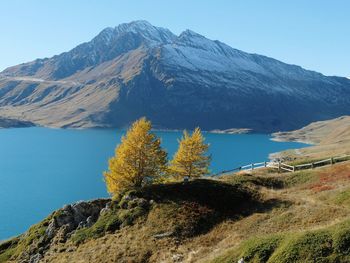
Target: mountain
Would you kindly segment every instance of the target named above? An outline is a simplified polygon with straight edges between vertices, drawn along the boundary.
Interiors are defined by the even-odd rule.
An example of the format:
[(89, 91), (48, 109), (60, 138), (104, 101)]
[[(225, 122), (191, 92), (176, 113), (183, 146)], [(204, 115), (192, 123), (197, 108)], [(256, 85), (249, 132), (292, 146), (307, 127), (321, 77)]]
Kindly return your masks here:
[(8, 68), (0, 73), (0, 117), (28, 121), (39, 125), (55, 127), (125, 127), (138, 117), (145, 116), (152, 120), (156, 128), (182, 129), (200, 126), (203, 130), (242, 128), (246, 128), (261, 132), (266, 132), (295, 129), (314, 121), (329, 119), (350, 113), (350, 80), (342, 77), (328, 77), (316, 72), (306, 70), (298, 66), (286, 64), (274, 59), (255, 54), (250, 54), (230, 47), (222, 42), (210, 40), (190, 30), (186, 30), (178, 36), (166, 29), (153, 26), (145, 21), (137, 21), (110, 28), (106, 28), (89, 42), (84, 43), (69, 51), (50, 58), (40, 59)]

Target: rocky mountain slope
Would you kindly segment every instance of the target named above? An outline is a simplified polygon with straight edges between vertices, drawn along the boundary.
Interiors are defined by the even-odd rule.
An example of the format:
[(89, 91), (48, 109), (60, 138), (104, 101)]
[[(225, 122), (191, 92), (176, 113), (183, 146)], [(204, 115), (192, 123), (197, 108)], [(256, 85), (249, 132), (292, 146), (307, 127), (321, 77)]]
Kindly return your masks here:
[(0, 116), (0, 128), (11, 128), (28, 127), (35, 126), (34, 124), (28, 121), (23, 121), (15, 119), (1, 118)]
[(84, 43), (69, 51), (50, 58), (41, 59), (11, 67), (0, 73), (0, 116), (27, 121), (46, 126), (63, 127), (123, 127), (141, 116), (147, 116), (159, 128), (192, 128), (199, 125), (206, 130), (218, 129), (247, 128), (257, 131), (269, 131), (289, 130), (301, 127), (313, 121), (333, 118), (350, 113), (350, 80), (346, 78), (330, 77), (293, 65), (289, 65), (268, 57), (246, 53), (230, 47), (222, 42), (210, 40), (190, 30), (186, 30), (178, 36), (166, 29), (153, 26), (145, 21), (136, 21), (113, 28), (107, 28), (89, 42)]

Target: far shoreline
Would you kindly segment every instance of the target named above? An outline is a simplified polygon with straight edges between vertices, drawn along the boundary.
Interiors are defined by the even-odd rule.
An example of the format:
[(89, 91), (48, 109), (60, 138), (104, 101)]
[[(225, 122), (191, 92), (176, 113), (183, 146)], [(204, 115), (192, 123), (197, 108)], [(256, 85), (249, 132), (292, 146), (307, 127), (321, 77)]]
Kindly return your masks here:
[[(126, 127), (122, 128), (114, 127), (91, 126), (85, 127), (62, 127), (52, 126), (38, 125), (36, 124), (23, 121), (23, 125), (11, 125), (1, 126), (1, 122), (0, 125), (0, 129), (5, 129), (28, 128), (40, 128), (68, 130), (81, 130), (98, 129), (96, 130), (111, 129), (124, 130), (128, 129)], [(205, 130), (201, 130), (205, 133), (216, 134), (250, 134), (255, 132), (252, 129), (248, 128), (232, 128), (228, 129), (221, 129)], [(192, 131), (192, 129), (178, 129), (158, 128), (153, 128), (152, 131), (159, 132), (181, 132), (185, 130)], [(270, 134), (271, 136), (271, 133), (261, 133), (264, 134)]]

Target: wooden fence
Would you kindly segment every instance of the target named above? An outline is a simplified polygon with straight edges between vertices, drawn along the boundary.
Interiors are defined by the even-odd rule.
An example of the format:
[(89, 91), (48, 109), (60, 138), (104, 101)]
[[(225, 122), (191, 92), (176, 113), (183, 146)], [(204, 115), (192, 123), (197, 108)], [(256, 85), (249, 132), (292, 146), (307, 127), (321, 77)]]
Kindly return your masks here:
[(301, 170), (310, 169), (327, 165), (332, 165), (335, 163), (350, 160), (350, 155), (344, 155), (342, 156), (334, 157), (314, 162), (304, 164), (296, 165), (292, 165), (286, 164), (282, 162), (266, 162), (254, 163), (235, 168), (230, 170), (226, 170), (219, 173), (215, 174), (215, 176), (241, 171), (249, 171), (262, 168), (270, 168), (277, 169), (279, 173), (283, 171), (288, 172), (293, 172)]

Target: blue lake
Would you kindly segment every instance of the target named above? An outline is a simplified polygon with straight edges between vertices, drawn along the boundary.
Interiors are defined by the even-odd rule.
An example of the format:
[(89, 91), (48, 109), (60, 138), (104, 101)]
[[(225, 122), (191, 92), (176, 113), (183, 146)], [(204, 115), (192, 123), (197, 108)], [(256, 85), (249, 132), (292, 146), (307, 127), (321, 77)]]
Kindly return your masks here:
[[(70, 130), (39, 128), (25, 128), (21, 129), (0, 129), (0, 240), (22, 233), (31, 225), (40, 221), (54, 210), (72, 202), (108, 196), (101, 173), (107, 169), (108, 158), (114, 154), (114, 149), (124, 131), (107, 129), (103, 130), (90, 129), (86, 130)], [(259, 134), (246, 134), (238, 135), (205, 133), (206, 140), (210, 145), (210, 152), (212, 156), (212, 162), (211, 169), (213, 173), (251, 163), (267, 160), (270, 153), (292, 148), (300, 148), (306, 146), (298, 143), (283, 143), (271, 141), (269, 135)], [(177, 139), (183, 135), (179, 132), (156, 132), (162, 139), (162, 144), (171, 158), (178, 145)]]

